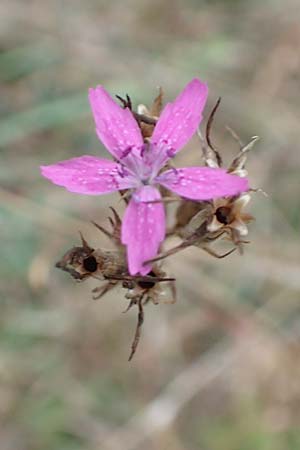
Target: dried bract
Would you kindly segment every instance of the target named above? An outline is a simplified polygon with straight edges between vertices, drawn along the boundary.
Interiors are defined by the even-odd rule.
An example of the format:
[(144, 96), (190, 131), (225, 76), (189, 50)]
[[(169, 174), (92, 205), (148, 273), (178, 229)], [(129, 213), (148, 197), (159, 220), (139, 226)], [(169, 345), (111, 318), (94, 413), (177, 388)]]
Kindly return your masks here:
[(207, 226), (207, 230), (212, 233), (216, 232), (223, 229), (227, 230), (232, 241), (237, 245), (242, 244), (242, 238), (248, 235), (248, 229), (247, 224), (255, 219), (253, 216), (243, 211), (244, 207), (250, 202), (250, 194), (246, 192), (246, 194), (236, 197), (215, 200), (213, 203), (213, 214), (210, 221)]

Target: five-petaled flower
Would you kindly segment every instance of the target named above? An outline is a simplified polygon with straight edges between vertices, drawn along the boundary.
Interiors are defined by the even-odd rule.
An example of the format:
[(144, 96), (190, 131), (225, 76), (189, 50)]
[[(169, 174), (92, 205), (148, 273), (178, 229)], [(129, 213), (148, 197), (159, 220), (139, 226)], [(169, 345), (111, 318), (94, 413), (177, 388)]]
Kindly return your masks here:
[(189, 140), (195, 132), (200, 122), (208, 93), (207, 85), (195, 78), (185, 88), (173, 103), (168, 103), (162, 111), (151, 137), (148, 141), (144, 142), (139, 126), (130, 110), (121, 108), (109, 95), (102, 86), (89, 90), (89, 98), (95, 121), (97, 135), (114, 158), (114, 161), (90, 156), (83, 156), (41, 167), (42, 173), (48, 179), (72, 192), (89, 195), (99, 195), (121, 190), (131, 189), (131, 198), (126, 210), (122, 224), (122, 241), (127, 247), (128, 271), (133, 275), (139, 273), (145, 276), (151, 269), (151, 265), (142, 263), (155, 257), (165, 236), (165, 212), (158, 185), (163, 186), (181, 196), (193, 200), (204, 200), (235, 195), (248, 189), (247, 180), (227, 173), (224, 169), (215, 169), (207, 167), (189, 167), (162, 171), (167, 161), (175, 155)]

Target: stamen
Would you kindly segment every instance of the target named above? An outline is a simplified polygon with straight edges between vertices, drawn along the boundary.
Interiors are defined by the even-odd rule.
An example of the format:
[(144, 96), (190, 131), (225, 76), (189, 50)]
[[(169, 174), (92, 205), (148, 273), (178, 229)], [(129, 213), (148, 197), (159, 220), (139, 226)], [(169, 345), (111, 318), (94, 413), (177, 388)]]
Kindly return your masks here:
[(140, 150), (140, 154), (141, 158), (143, 158), (147, 149), (148, 152), (149, 148), (149, 144), (147, 143), (145, 143)]
[(175, 156), (176, 152), (176, 150), (175, 149), (171, 147), (172, 148), (169, 148), (166, 150), (166, 154), (169, 158), (173, 158)]
[(124, 178), (129, 175), (129, 173), (126, 168), (123, 164), (119, 164), (117, 171), (118, 175), (122, 178)]

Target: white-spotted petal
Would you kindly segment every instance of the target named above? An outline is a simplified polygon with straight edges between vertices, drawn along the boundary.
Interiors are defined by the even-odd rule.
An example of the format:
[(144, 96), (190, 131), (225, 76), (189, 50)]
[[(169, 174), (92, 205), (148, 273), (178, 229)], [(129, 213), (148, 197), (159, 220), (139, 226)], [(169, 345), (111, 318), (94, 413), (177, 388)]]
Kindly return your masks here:
[(105, 146), (115, 158), (125, 162), (129, 154), (132, 158), (138, 156), (143, 146), (143, 139), (138, 125), (131, 111), (127, 108), (123, 108), (114, 101), (108, 93), (102, 86), (89, 89), (89, 98), (96, 126), (96, 131), (99, 138)]
[(74, 193), (90, 195), (98, 195), (117, 191), (121, 189), (127, 189), (133, 187), (135, 180), (127, 170), (118, 164), (112, 161), (85, 155), (80, 157), (74, 158), (51, 165), (45, 166), (41, 166), (41, 171), (42, 175), (50, 180), (55, 184), (64, 187), (69, 191)]
[(248, 183), (247, 179), (228, 174), (225, 169), (215, 169), (208, 167), (188, 167), (186, 168), (172, 169), (162, 173), (161, 175), (156, 177), (156, 181), (179, 195), (194, 200), (208, 200), (220, 197), (232, 196), (248, 190)]
[(143, 265), (144, 262), (153, 258), (157, 255), (159, 247), (165, 236), (165, 213), (163, 203), (147, 203), (152, 201), (161, 199), (160, 193), (156, 188), (149, 186), (145, 186), (136, 191), (131, 199), (124, 216), (122, 226), (122, 243), (127, 246), (127, 258), (129, 271), (131, 275), (135, 275), (139, 273), (144, 276), (151, 271), (151, 264)]

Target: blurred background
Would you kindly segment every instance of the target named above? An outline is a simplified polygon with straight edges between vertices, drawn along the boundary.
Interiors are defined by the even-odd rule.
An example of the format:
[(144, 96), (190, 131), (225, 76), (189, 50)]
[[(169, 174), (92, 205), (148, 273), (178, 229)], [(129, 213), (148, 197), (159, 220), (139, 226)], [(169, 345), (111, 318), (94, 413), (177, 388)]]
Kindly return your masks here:
[[(300, 9), (298, 0), (252, 0), (184, 0), (63, 1), (5, 0), (1, 4), (0, 31), (0, 78), (1, 82), (0, 133), (1, 158), (0, 175), (1, 276), (0, 287), (1, 312), (0, 327), (0, 450), (129, 450), (142, 448), (146, 450), (298, 450), (300, 446), (300, 265), (299, 257), (300, 191), (299, 175), (300, 105)], [(168, 274), (177, 276), (178, 300), (176, 304), (148, 305), (140, 345), (132, 363), (127, 362), (136, 323), (136, 309), (122, 314), (127, 305), (122, 289), (116, 290), (99, 301), (92, 301), (90, 290), (98, 284), (94, 280), (78, 284), (66, 274), (55, 269), (54, 265), (67, 249), (78, 243), (80, 229), (92, 246), (108, 248), (109, 244), (91, 224), (91, 219), (105, 225), (109, 204), (123, 211), (118, 195), (93, 197), (74, 195), (40, 177), (39, 166), (85, 154), (108, 156), (97, 137), (87, 99), (88, 87), (103, 84), (113, 94), (130, 94), (134, 103), (150, 104), (161, 85), (169, 102), (193, 76), (207, 81), (211, 90), (205, 119), (219, 95), (223, 99), (215, 121), (212, 138), (227, 163), (237, 153), (237, 145), (224, 127), (230, 125), (246, 143), (255, 134), (261, 138), (249, 156), (248, 167), (252, 187), (263, 189), (269, 195), (254, 194), (249, 210), (257, 219), (250, 226), (250, 241), (243, 256), (236, 253), (223, 260), (216, 260), (199, 249), (191, 248), (169, 259), (165, 266)], [(201, 164), (200, 146), (196, 136), (177, 159), (178, 164)]]

